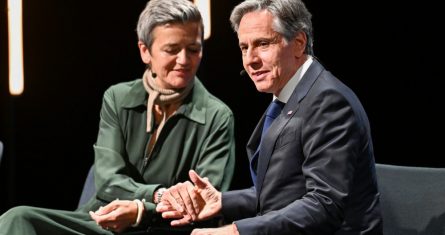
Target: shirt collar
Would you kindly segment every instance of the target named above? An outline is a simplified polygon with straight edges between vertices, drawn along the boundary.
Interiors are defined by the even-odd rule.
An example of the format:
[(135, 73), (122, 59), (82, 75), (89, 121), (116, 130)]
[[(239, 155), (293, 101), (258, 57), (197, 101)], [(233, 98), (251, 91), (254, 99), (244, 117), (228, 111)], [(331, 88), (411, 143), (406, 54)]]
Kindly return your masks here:
[(287, 103), (295, 88), (298, 84), (307, 70), (310, 66), (312, 64), (313, 60), (312, 56), (308, 55), (307, 59), (303, 64), (286, 84), (281, 91), (278, 97), (274, 96), (274, 99), (278, 99), (280, 101), (284, 103)]

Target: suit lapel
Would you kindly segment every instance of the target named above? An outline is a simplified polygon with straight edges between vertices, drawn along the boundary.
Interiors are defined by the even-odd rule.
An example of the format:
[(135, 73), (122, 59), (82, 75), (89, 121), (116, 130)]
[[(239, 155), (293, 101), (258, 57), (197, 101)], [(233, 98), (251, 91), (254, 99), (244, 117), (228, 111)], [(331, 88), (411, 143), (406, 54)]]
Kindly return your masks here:
[(253, 132), (246, 146), (249, 163), (252, 161), (253, 156), (257, 149), (261, 139), (262, 128), (264, 121), (266, 112), (264, 112), (259, 122)]
[[(262, 188), (265, 175), (277, 140), (284, 127), (297, 111), (299, 107), (299, 104), (306, 95), (320, 74), (324, 69), (320, 63), (314, 59), (313, 62), (306, 72), (298, 85), (297, 85), (288, 101), (280, 114), (271, 125), (268, 131), (263, 138), (258, 161), (257, 174), (257, 194), (258, 200)], [(249, 145), (254, 136), (257, 139), (255, 147), (259, 145), (259, 139), (261, 135), (261, 127), (264, 120), (264, 113), (261, 121), (257, 126), (248, 145), (249, 150)], [(256, 149), (256, 148), (252, 148), (253, 151), (252, 156)], [(251, 155), (249, 155), (249, 160), (251, 160)]]
[(278, 137), (289, 120), (294, 114), (288, 115), (284, 114), (283, 110), (280, 115), (276, 118), (268, 130), (263, 137), (262, 143), (260, 149), (258, 161), (257, 174), (257, 192), (258, 198), (261, 191), (265, 175)]

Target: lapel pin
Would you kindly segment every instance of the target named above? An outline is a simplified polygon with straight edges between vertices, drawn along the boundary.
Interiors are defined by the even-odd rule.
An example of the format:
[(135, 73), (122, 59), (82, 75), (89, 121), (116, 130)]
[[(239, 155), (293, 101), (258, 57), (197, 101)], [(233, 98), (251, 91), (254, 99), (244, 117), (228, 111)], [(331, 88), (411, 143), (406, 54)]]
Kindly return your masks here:
[(291, 111), (288, 111), (287, 115), (291, 115), (293, 113), (292, 109)]

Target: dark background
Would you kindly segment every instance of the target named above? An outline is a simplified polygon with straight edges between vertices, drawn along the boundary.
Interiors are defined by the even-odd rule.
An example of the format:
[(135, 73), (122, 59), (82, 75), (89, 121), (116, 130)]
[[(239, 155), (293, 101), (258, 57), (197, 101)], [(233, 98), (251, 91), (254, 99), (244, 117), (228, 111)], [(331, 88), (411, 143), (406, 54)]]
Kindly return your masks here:
[[(113, 84), (142, 76), (144, 66), (139, 57), (135, 28), (138, 17), (147, 0), (116, 1), (48, 0), (36, 1), (24, 0), (25, 90), (23, 96), (11, 97), (8, 90), (6, 0), (0, 0), (0, 139), (5, 145), (5, 153), (0, 166), (0, 214), (14, 205), (29, 205), (62, 209), (75, 209), (86, 174), (93, 161), (93, 146), (98, 131), (99, 113), (103, 91)], [(337, 1), (305, 0), (313, 16), (315, 43), (315, 54), (327, 68), (356, 92), (368, 113), (372, 128), (376, 161), (381, 163), (437, 167), (445, 167), (443, 145), (444, 121), (443, 108), (443, 39), (442, 35), (444, 18), (438, 7), (426, 1), (411, 5), (404, 1)], [(228, 21), (231, 9), (240, 1), (230, 0), (212, 0), (212, 37), (205, 42), (204, 55), (198, 75), (208, 89), (232, 108), (236, 118), (237, 165), (235, 178), (232, 185), (233, 189), (249, 186), (250, 180), (244, 146), (260, 116), (266, 108), (272, 96), (258, 93), (250, 80), (239, 76), (242, 65), (236, 35), (231, 31)]]

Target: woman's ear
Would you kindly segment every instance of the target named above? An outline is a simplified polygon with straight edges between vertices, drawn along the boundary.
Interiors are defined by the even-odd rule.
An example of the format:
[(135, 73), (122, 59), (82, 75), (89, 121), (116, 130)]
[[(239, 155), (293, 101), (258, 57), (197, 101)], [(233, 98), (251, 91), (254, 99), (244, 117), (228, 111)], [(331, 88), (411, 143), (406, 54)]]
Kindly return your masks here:
[(146, 46), (144, 42), (140, 41), (138, 41), (138, 45), (142, 61), (146, 64), (150, 64), (151, 60), (151, 56), (149, 48)]

